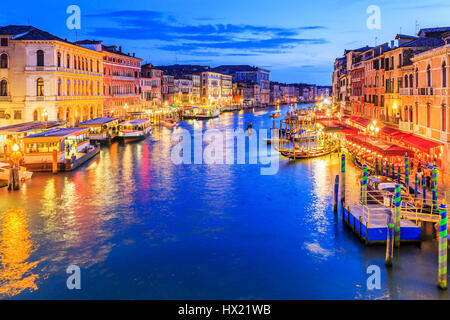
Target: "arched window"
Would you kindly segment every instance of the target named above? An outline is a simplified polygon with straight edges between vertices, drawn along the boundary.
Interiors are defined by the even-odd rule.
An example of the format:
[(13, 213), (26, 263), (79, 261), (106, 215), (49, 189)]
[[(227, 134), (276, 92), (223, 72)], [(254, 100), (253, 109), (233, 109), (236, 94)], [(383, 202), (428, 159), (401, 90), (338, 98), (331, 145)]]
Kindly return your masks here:
[(447, 87), (447, 68), (445, 60), (442, 65), (442, 87), (445, 88)]
[(38, 121), (38, 112), (36, 109), (33, 113), (33, 119), (34, 121)]
[(74, 57), (74, 61), (73, 66), (74, 64), (74, 69), (77, 69), (77, 59), (75, 55)]
[(100, 69), (99, 68), (99, 62), (97, 59), (96, 66), (97, 64), (96, 72), (98, 73)]
[(44, 66), (44, 52), (42, 50), (38, 50), (36, 54), (37, 56), (37, 66)]
[(409, 75), (409, 79), (410, 87), (413, 88), (414, 87), (413, 74), (411, 74)]
[(404, 80), (404, 87), (407, 88), (409, 87), (408, 82), (408, 75), (405, 75)]
[(71, 55), (67, 54), (67, 68), (70, 68), (70, 56)]
[(71, 89), (70, 91), (71, 87), (70, 79), (68, 79), (67, 82), (67, 95), (70, 95), (71, 93)]
[(6, 53), (5, 53), (0, 56), (0, 68), (5, 69), (3, 68), (8, 68), (8, 57)]
[(8, 85), (7, 80), (1, 80), (0, 85), (0, 96), (8, 96), (8, 87), (7, 89)]
[(90, 63), (90, 71), (93, 72), (93, 63), (91, 58)]
[(42, 78), (38, 78), (36, 82), (37, 86), (37, 96), (44, 96), (44, 82)]
[(57, 54), (57, 66), (60, 67), (61, 67), (61, 54), (59, 51)]
[(427, 87), (431, 87), (431, 67), (432, 66), (428, 65), (427, 70)]

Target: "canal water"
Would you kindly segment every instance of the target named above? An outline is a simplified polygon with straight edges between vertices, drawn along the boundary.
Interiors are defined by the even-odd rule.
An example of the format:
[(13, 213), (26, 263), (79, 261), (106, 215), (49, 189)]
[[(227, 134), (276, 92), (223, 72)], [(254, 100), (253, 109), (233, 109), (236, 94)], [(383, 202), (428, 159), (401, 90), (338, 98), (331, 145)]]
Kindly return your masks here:
[[(294, 163), (280, 157), (278, 174), (261, 176), (261, 164), (174, 164), (171, 159), (171, 129), (159, 128), (145, 141), (124, 145), (117, 143), (103, 149), (98, 157), (72, 173), (49, 174), (37, 173), (15, 193), (0, 188), (0, 298), (13, 299), (399, 299), (448, 298), (447, 293), (437, 290), (437, 243), (430, 239), (420, 245), (403, 245), (396, 251), (392, 270), (384, 267), (385, 247), (366, 247), (342, 222), (341, 214), (334, 215), (332, 202), (334, 178), (339, 171), (339, 157), (335, 155)], [(188, 130), (225, 129), (245, 128), (252, 121), (254, 130), (272, 126), (269, 109), (252, 113), (226, 113), (215, 119), (203, 122), (182, 122), (180, 127)], [(79, 265), (81, 274), (81, 290), (68, 290), (66, 282), (69, 275), (66, 271), (70, 265)], [(381, 273), (380, 289), (369, 290), (367, 286), (367, 268), (372, 265), (379, 266)], [(357, 189), (360, 173), (348, 163), (347, 188)], [(432, 226), (428, 226), (429, 234), (433, 234)]]

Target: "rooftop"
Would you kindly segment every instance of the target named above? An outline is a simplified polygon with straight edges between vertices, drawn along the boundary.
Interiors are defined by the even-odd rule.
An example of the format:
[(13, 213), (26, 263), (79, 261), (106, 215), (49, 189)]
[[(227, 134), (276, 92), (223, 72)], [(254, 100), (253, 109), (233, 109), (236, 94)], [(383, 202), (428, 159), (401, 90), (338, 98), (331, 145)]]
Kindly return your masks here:
[(100, 125), (109, 123), (116, 120), (120, 120), (118, 118), (106, 117), (99, 117), (101, 118), (96, 118), (91, 120), (79, 123), (78, 125)]
[(73, 135), (78, 135), (89, 130), (88, 128), (59, 128), (52, 130), (43, 132), (29, 136), (25, 137), (24, 139), (34, 138), (45, 137), (61, 137), (61, 138)]
[(59, 126), (61, 126), (65, 124), (65, 122), (59, 121), (52, 121), (44, 122), (32, 121), (34, 122), (29, 122), (11, 125), (10, 126), (0, 127), (0, 132), (3, 133), (22, 133), (24, 132), (37, 130), (53, 128)]

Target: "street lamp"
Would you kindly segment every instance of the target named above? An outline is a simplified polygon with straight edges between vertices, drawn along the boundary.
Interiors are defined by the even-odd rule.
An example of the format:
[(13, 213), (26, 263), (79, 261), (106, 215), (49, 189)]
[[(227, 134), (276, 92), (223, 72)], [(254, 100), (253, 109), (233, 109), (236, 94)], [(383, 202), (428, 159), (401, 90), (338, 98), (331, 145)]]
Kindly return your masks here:
[(374, 137), (379, 131), (379, 127), (378, 129), (376, 120), (373, 120), (372, 124), (369, 125), (368, 130)]
[(44, 109), (41, 115), (41, 118), (45, 120), (44, 121), (47, 127), (48, 116), (48, 113), (46, 109)]
[(19, 146), (15, 143), (12, 149), (14, 151), (12, 152), (10, 157), (12, 166), (11, 165), (10, 179), (8, 188), (10, 191), (12, 187), (13, 190), (18, 190), (20, 186), (19, 183), (20, 179), (19, 174), (19, 165), (22, 158), (22, 154), (19, 150)]

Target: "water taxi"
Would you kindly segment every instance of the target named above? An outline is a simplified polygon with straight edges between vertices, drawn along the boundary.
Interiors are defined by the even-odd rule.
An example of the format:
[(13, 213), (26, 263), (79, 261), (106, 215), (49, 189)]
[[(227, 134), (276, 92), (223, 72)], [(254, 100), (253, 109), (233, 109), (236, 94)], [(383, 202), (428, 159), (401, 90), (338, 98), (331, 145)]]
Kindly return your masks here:
[(118, 133), (119, 118), (103, 117), (105, 118), (98, 118), (94, 119), (84, 122), (78, 123), (78, 127), (89, 128), (90, 130), (90, 140), (93, 142), (110, 143), (117, 137)]
[(321, 147), (310, 148), (309, 150), (305, 148), (300, 148), (296, 146), (295, 148), (285, 149), (279, 149), (278, 151), (285, 157), (295, 160), (315, 158), (323, 156), (328, 155), (337, 150), (337, 147), (334, 146), (325, 148)]
[(125, 142), (132, 142), (142, 140), (149, 136), (152, 132), (151, 123), (149, 119), (133, 119), (135, 120), (130, 120), (119, 124), (119, 131), (118, 138)]
[(95, 156), (100, 152), (100, 147), (91, 145), (89, 138), (89, 128), (60, 128), (48, 131), (29, 136), (23, 138), (24, 150), (24, 159), (23, 166), (32, 171), (53, 171), (56, 166), (56, 171), (71, 171)]
[(219, 117), (220, 113), (220, 110), (218, 109), (202, 109), (198, 111), (196, 115), (196, 119), (201, 120), (205, 119), (209, 119)]
[(168, 128), (172, 128), (178, 124), (178, 120), (173, 118), (165, 118), (160, 120), (160, 125), (161, 125)]
[(272, 112), (270, 115), (271, 118), (279, 118), (281, 117), (281, 113), (278, 109), (277, 111)]

